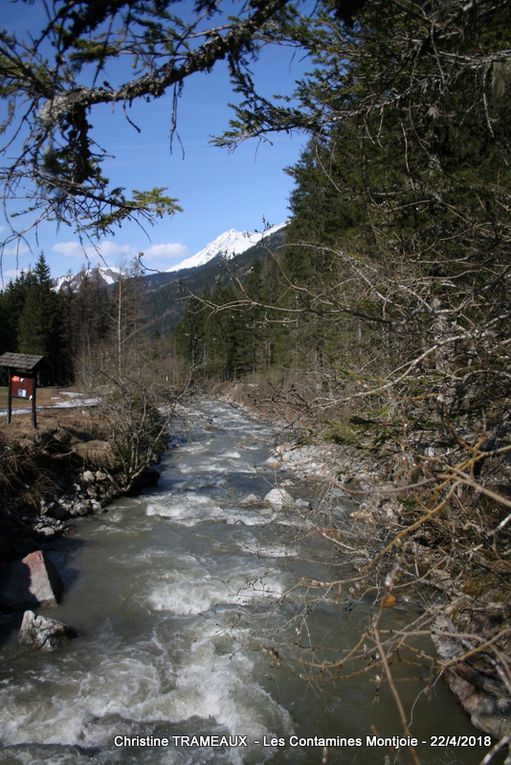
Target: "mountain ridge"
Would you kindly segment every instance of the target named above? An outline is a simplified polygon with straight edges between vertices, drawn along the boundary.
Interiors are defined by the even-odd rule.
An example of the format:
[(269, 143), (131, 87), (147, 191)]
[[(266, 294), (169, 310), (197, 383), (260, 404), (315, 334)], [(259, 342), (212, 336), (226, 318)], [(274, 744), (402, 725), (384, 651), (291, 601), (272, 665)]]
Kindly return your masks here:
[[(193, 269), (200, 268), (218, 256), (229, 260), (253, 247), (283, 228), (287, 225), (287, 221), (267, 228), (262, 231), (240, 231), (232, 228), (223, 232), (194, 254), (175, 265), (156, 273), (142, 274), (142, 278), (147, 281), (147, 286), (149, 290), (157, 289), (169, 282), (179, 278), (181, 273)], [(65, 286), (72, 290), (78, 289), (83, 275), (99, 278), (108, 288), (118, 280), (122, 270), (118, 267), (102, 266), (98, 264), (94, 267), (90, 266), (74, 274), (70, 273), (56, 278), (53, 282), (55, 291), (59, 291)]]
[(220, 255), (228, 259), (240, 254), (287, 225), (287, 221), (270, 227), (268, 227), (261, 232), (257, 231), (252, 232), (246, 231), (240, 231), (232, 228), (225, 231), (207, 244), (200, 250), (193, 255), (185, 259), (179, 263), (167, 269), (165, 273), (174, 273), (186, 269), (200, 267), (216, 256)]

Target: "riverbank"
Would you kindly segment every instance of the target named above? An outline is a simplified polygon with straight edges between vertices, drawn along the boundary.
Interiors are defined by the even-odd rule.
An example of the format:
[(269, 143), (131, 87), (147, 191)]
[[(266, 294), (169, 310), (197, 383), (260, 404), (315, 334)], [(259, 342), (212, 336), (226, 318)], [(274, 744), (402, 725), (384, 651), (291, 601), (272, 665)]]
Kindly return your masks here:
[[(458, 487), (456, 497), (458, 518), (452, 521), (438, 495), (435, 500), (439, 510), (427, 506), (427, 492), (407, 486), (408, 476), (401, 472), (398, 459), (394, 464), (381, 460), (377, 450), (360, 448), (345, 438), (338, 444), (325, 440), (325, 433), (296, 406), (287, 406), (286, 397), (275, 396), (254, 384), (238, 383), (217, 385), (216, 394), (253, 415), (262, 415), (280, 424), (284, 437), (274, 452), (275, 470), (292, 470), (298, 475), (322, 481), (326, 492), (340, 490), (358, 503), (350, 519), (361, 544), (368, 544), (369, 557), (342, 545), (340, 555), (350, 555), (361, 576), (363, 586), (377, 593), (375, 600), (381, 608), (395, 605), (404, 600), (417, 604), (427, 602), (422, 618), (413, 625), (403, 627), (398, 646), (413, 645), (415, 631), (429, 636), (437, 652), (432, 658), (432, 678), (443, 677), (476, 727), (492, 735), (502, 749), (508, 746), (511, 735), (511, 616), (509, 580), (511, 566), (506, 540), (485, 529), (486, 545), (477, 533), (482, 513), (490, 510), (481, 496), (470, 497)], [(327, 543), (338, 543), (344, 530), (329, 527), (322, 533)], [(385, 648), (390, 663), (396, 646), (389, 642)], [(481, 550), (494, 544), (495, 552), (483, 557)], [(511, 764), (511, 753), (505, 761)]]
[(18, 413), (9, 426), (4, 419), (0, 424), (0, 451), (2, 470), (0, 477), (0, 565), (6, 564), (42, 547), (55, 536), (71, 533), (71, 523), (75, 518), (103, 511), (115, 497), (155, 484), (159, 474), (150, 464), (158, 461), (164, 446), (165, 438), (155, 441), (153, 453), (145, 456), (145, 463), (140, 466), (132, 480), (123, 473), (118, 456), (119, 446), (112, 428), (112, 421), (98, 405), (99, 401), (70, 390), (59, 395), (53, 390), (47, 394), (50, 408), (40, 410), (38, 430), (32, 428), (29, 414)]
[(294, 472), (297, 476), (322, 481), (326, 490), (341, 491), (357, 505), (351, 514), (352, 521), (372, 524), (395, 520), (400, 507), (398, 500), (389, 493), (392, 487), (382, 475), (377, 455), (369, 452), (363, 452), (347, 444), (339, 444), (326, 440), (315, 422), (303, 415), (297, 415), (296, 408), (283, 406), (282, 401), (259, 389), (256, 384), (238, 383), (221, 383), (214, 387), (214, 392), (219, 398), (243, 409), (252, 416), (262, 416), (280, 427), (282, 440), (274, 450), (275, 466)]

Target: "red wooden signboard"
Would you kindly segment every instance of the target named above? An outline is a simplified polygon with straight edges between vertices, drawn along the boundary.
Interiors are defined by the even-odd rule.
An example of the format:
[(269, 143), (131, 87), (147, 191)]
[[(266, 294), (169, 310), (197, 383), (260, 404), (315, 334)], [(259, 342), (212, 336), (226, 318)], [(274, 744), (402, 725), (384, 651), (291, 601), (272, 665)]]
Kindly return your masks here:
[(8, 373), (8, 405), (7, 409), (8, 423), (10, 423), (12, 418), (12, 398), (20, 399), (31, 404), (32, 422), (33, 428), (37, 427), (36, 401), (37, 379), (37, 372), (44, 360), (43, 356), (28, 354), (7, 352), (0, 355), (0, 369), (7, 369)]
[(33, 385), (34, 381), (33, 378), (22, 377), (19, 375), (12, 375), (11, 380), (11, 391), (13, 397), (29, 400), (32, 400), (33, 396)]

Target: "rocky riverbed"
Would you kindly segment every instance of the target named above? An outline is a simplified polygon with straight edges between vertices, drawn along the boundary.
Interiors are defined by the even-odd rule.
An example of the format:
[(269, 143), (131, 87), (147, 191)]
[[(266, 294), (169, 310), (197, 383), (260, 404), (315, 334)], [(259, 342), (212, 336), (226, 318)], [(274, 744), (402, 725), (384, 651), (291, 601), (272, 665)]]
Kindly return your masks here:
[[(377, 461), (336, 445), (318, 441), (311, 443), (304, 442), (303, 430), (291, 431), (283, 426), (288, 435), (280, 438), (264, 465), (273, 473), (275, 486), (263, 499), (275, 514), (290, 508), (298, 509), (306, 524), (310, 524), (308, 499), (292, 498), (293, 481), (311, 481), (324, 499), (327, 494), (334, 503), (342, 500), (349, 509), (352, 528), (361, 540), (399, 522), (400, 506), (398, 499), (384, 490), (393, 486), (380, 482)], [(483, 654), (477, 652), (477, 661), (458, 658), (473, 650), (474, 644), (462, 637), (456, 638), (457, 627), (450, 615), (440, 607), (431, 631), (440, 658), (439, 669), (476, 726), (502, 740), (510, 735), (511, 701), (505, 680)], [(120, 492), (107, 469), (75, 462), (73, 457), (74, 472), (59, 483), (60, 493), (47, 493), (39, 498), (39, 504), (20, 516), (26, 532), (26, 538), (21, 540), (21, 545), (33, 550), (55, 537), (67, 533), (71, 520), (102, 511)], [(65, 630), (58, 624), (40, 624), (35, 614), (22, 635), (32, 635), (32, 644), (49, 647), (59, 646)], [(425, 545), (421, 552), (422, 566), (428, 569), (428, 580), (438, 591), (451, 587), (446, 571), (436, 571), (434, 553)], [(45, 434), (45, 457), (56, 455), (57, 464), (61, 465), (63, 434)], [(315, 529), (327, 540), (341, 544), (338, 529), (332, 526)], [(249, 494), (240, 501), (240, 507), (260, 507), (261, 498)], [(225, 395), (232, 405), (254, 411), (230, 392)], [(155, 485), (158, 473), (152, 470), (146, 472), (147, 485)], [(450, 633), (438, 628), (442, 618), (448, 622)], [(20, 551), (20, 541), (18, 537), (15, 551)], [(52, 629), (55, 633), (55, 642), (51, 641)], [(352, 559), (357, 564), (356, 553)]]
[[(99, 763), (226, 763), (253, 765), (319, 762), (326, 757), (329, 765), (382, 765), (386, 757), (411, 762), (405, 743), (397, 753), (382, 745), (365, 746), (366, 737), (373, 729), (390, 738), (403, 731), (388, 686), (379, 676), (375, 656), (363, 649), (355, 672), (342, 679), (319, 667), (337, 659), (358, 643), (375, 603), (371, 594), (344, 594), (326, 585), (353, 572), (352, 566), (325, 546), (321, 521), (337, 519), (348, 535), (353, 504), (338, 489), (325, 508), (315, 480), (276, 466), (275, 446), (282, 444), (277, 428), (218, 401), (202, 400), (191, 403), (187, 435), (163, 456), (159, 486), (140, 495), (116, 500), (106, 514), (76, 518), (77, 536), (54, 540), (50, 553), (66, 587), (63, 600), (51, 613), (37, 614), (74, 627), (79, 637), (52, 650), (35, 652), (4, 636), (4, 662), (0, 670), (0, 702), (4, 749), (0, 749), (0, 764), (21, 757), (27, 765), (88, 763), (91, 757)], [(432, 687), (430, 695), (420, 694), (428, 664), (400, 662), (393, 667), (407, 710), (413, 709), (413, 732), (426, 741), (432, 733), (474, 736), (476, 732), (442, 683)], [(472, 750), (436, 749), (421, 745), (421, 765), (477, 765), (489, 747), (484, 740)], [(246, 737), (247, 746), (218, 749), (207, 745), (187, 748), (182, 735)], [(386, 624), (398, 629), (415, 610), (402, 601), (384, 614)], [(41, 647), (64, 629), (58, 624), (34, 624), (34, 616), (26, 616), (27, 633), (39, 626)], [(169, 747), (136, 747), (137, 736), (168, 737)], [(115, 744), (114, 735), (135, 744)], [(312, 581), (327, 583), (320, 591)]]

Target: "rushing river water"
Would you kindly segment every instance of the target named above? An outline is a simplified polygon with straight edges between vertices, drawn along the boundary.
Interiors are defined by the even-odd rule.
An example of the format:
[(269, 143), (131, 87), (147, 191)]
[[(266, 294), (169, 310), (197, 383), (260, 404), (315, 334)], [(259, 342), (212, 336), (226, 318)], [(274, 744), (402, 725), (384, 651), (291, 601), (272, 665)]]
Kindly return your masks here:
[[(304, 575), (330, 579), (340, 573), (335, 560), (319, 561), (322, 549), (309, 529), (304, 509), (275, 514), (261, 503), (243, 502), (250, 493), (262, 499), (276, 479), (267, 463), (275, 432), (225, 404), (203, 401), (191, 412), (187, 440), (178, 441), (163, 459), (161, 484), (147, 495), (115, 501), (107, 514), (79, 521), (76, 537), (57, 542), (51, 553), (67, 585), (64, 603), (47, 614), (65, 620), (78, 630), (79, 637), (53, 654), (37, 653), (18, 647), (14, 631), (4, 638), (0, 685), (0, 765), (172, 763), (322, 763), (323, 747), (304, 747), (295, 738), (320, 736), (361, 738), (364, 745), (329, 749), (327, 763), (374, 765), (411, 762), (406, 749), (397, 754), (387, 747), (366, 747), (365, 737), (375, 731), (384, 737), (403, 733), (391, 697), (383, 687), (378, 695), (369, 675), (330, 683), (311, 678), (301, 646), (308, 642), (331, 659), (339, 648), (353, 644), (372, 604), (362, 602), (349, 607), (312, 597), (304, 612), (304, 589), (296, 585)], [(438, 734), (478, 735), (440, 681), (429, 696), (420, 695), (414, 707), (412, 733), (422, 740)], [(422, 765), (475, 765), (484, 757), (485, 748), (430, 747), (422, 744), (417, 748)], [(405, 704), (412, 706), (428, 669), (396, 669), (396, 681)], [(173, 736), (247, 736), (232, 748), (194, 747)], [(114, 736), (169, 738), (169, 746), (114, 746)], [(307, 497), (311, 487), (297, 483), (289, 489), (296, 498)], [(341, 515), (347, 511), (340, 497), (331, 512)]]

